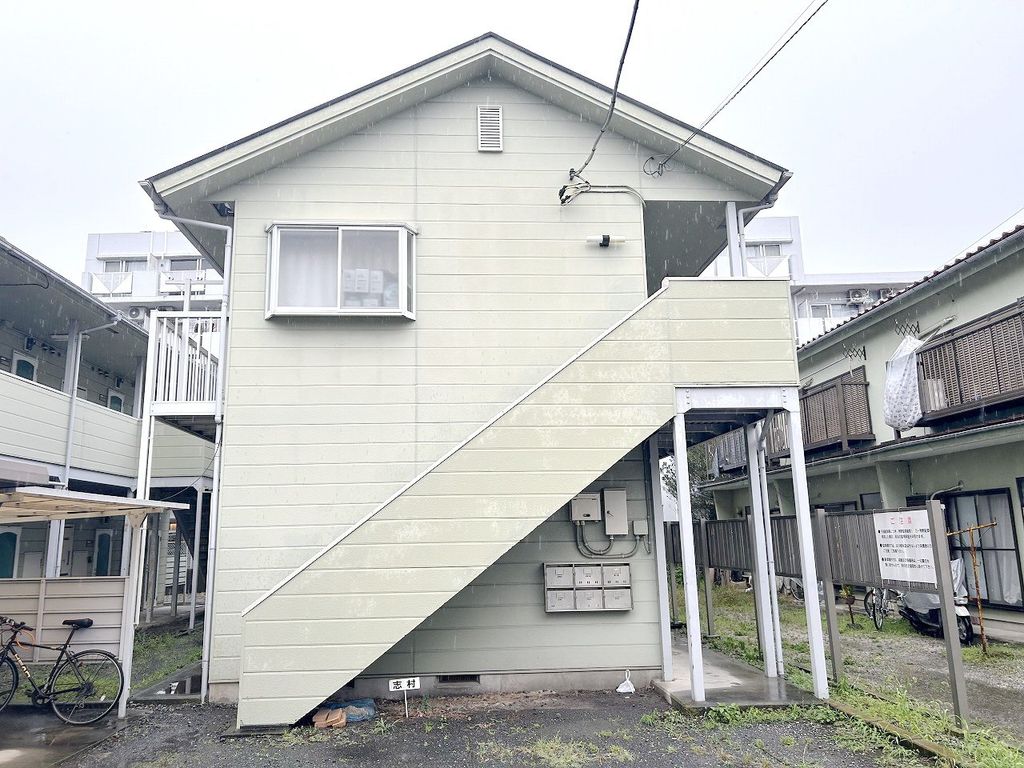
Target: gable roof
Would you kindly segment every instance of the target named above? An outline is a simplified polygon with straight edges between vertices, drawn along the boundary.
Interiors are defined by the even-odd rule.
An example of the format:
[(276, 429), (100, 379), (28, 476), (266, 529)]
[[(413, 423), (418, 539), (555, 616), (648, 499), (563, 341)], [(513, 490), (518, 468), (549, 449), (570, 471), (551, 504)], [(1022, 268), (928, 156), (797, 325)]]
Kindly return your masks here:
[(865, 318), (873, 319), (883, 307), (906, 300), (908, 294), (921, 292), (924, 286), (928, 286), (969, 264), (976, 263), (982, 255), (989, 253), (994, 249), (1005, 245), (1018, 236), (1024, 242), (1024, 223), (992, 239), (987, 243), (965, 253), (897, 291), (889, 297), (883, 298), (840, 323), (833, 328), (809, 340), (797, 349), (802, 352), (826, 339), (831, 340), (837, 337), (844, 330), (849, 330), (854, 325), (862, 325), (866, 322)]
[[(315, 148), (334, 141), (467, 82), (492, 74), (598, 124), (606, 117), (611, 89), (493, 33), (488, 33), (181, 164), (139, 182), (158, 208), (213, 221), (214, 211), (195, 207), (196, 201), (213, 200), (218, 191)], [(759, 201), (776, 190), (788, 179), (788, 172), (780, 166), (697, 129), (621, 93), (609, 129), (657, 152), (670, 152), (694, 133), (693, 139), (678, 155), (680, 162), (705, 173)]]

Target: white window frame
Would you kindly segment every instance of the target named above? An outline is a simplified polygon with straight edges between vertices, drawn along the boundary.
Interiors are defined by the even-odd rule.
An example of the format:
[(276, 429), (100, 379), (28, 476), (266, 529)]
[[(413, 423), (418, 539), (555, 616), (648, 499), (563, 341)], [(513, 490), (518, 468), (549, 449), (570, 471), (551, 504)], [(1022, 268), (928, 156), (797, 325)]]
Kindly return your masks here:
[[(808, 317), (812, 319), (833, 319), (832, 305), (826, 302), (808, 302)], [(818, 318), (814, 315), (815, 308), (820, 308), (823, 307), (827, 310), (827, 314), (824, 317)]]
[[(267, 229), (268, 235), (266, 297), (265, 319), (281, 316), (304, 316), (327, 317), (364, 316), (403, 317), (415, 320), (417, 281), (416, 266), (417, 230), (407, 224), (376, 224), (310, 221), (294, 222), (273, 222)], [(280, 233), (284, 230), (332, 230), (338, 230), (338, 300), (340, 305), (344, 293), (342, 289), (341, 250), (345, 231), (394, 231), (399, 233), (399, 307), (283, 307), (277, 303), (279, 283), (278, 255), (280, 251)], [(410, 306), (408, 287), (411, 279), (413, 288)], [(412, 253), (407, 252), (411, 240)]]
[[(38, 383), (39, 366), (39, 362), (38, 358), (18, 352), (14, 352), (12, 356), (11, 373), (22, 380), (29, 380)], [(30, 363), (33, 367), (33, 375), (31, 379), (26, 379), (17, 374), (17, 365), (19, 361), (24, 361)]]
[[(121, 413), (125, 413), (124, 409), (126, 404), (126, 400), (123, 393), (115, 389), (108, 389), (107, 394), (107, 405), (108, 409)], [(121, 402), (121, 408), (115, 409), (109, 404), (112, 397), (120, 398)]]

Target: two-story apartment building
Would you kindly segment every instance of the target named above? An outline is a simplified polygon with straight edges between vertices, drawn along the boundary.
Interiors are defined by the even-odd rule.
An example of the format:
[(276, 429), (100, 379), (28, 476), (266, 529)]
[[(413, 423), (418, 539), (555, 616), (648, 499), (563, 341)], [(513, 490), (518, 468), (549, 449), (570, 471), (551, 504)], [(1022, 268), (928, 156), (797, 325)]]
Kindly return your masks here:
[[(225, 276), (218, 392), (180, 380), (181, 397), (169, 397), (159, 367), (149, 395), (152, 411), (215, 435), (214, 583), (204, 683), (213, 699), (237, 700), (243, 728), (294, 722), (344, 686), (381, 696), (389, 676), (422, 675), (425, 688), (438, 692), (615, 686), (627, 667), (640, 685), (671, 667), (660, 494), (653, 493), (659, 451), (702, 440), (795, 400), (796, 374), (788, 280), (697, 280), (735, 231), (736, 209), (773, 199), (790, 175), (784, 169), (622, 95), (592, 162), (579, 172), (608, 113), (609, 89), (491, 33), (142, 181), (159, 214), (173, 222)], [(155, 350), (169, 372), (179, 353), (158, 335)], [(647, 175), (648, 157), (675, 154), (665, 173)], [(690, 663), (700, 665), (700, 629), (693, 613)], [(190, 361), (208, 354), (198, 331)], [(692, 562), (693, 544), (684, 525), (682, 549)], [(190, 320), (156, 314), (157, 327)], [(694, 569), (685, 575), (696, 612)], [(822, 658), (815, 678), (826, 696)]]
[[(981, 533), (978, 541), (979, 579), (983, 598), (1002, 621), (1022, 621), (1022, 562), (1024, 475), (1024, 314), (1020, 291), (1024, 281), (1024, 228), (1018, 226), (926, 276), (799, 348), (802, 411), (811, 504), (834, 509), (898, 508), (934, 496), (944, 501), (950, 530), (992, 521), (998, 525)], [(921, 417), (914, 428), (899, 431), (885, 423), (883, 412), (888, 361), (906, 334), (922, 340), (916, 361)], [(742, 436), (736, 432), (708, 444), (716, 479), (711, 482), (720, 516), (742, 514), (749, 502), (734, 476), (743, 472)], [(769, 451), (776, 467), (769, 475), (773, 505), (784, 511), (792, 507), (785, 483), (789, 453), (779, 419), (769, 432)], [(951, 554), (966, 556), (967, 536), (950, 538)], [(973, 594), (974, 574), (968, 568), (968, 581)]]
[[(145, 330), (11, 243), (0, 238), (0, 490), (30, 485), (110, 497), (132, 496), (136, 488), (141, 445), (141, 379), (145, 366), (149, 339)], [(19, 605), (10, 603), (18, 588), (33, 590), (41, 580), (104, 578), (124, 575), (128, 525), (123, 515), (88, 515), (79, 519), (0, 523), (0, 615), (20, 615)], [(146, 605), (164, 600), (166, 572), (160, 567), (168, 547), (168, 529), (194, 530), (196, 505), (203, 499), (208, 506), (213, 445), (199, 437), (161, 423), (152, 435), (152, 499), (171, 498), (191, 506), (174, 521), (166, 511), (148, 525)], [(192, 582), (179, 567), (179, 586), (205, 588), (201, 572)], [(206, 539), (193, 535), (181, 541), (189, 550)]]

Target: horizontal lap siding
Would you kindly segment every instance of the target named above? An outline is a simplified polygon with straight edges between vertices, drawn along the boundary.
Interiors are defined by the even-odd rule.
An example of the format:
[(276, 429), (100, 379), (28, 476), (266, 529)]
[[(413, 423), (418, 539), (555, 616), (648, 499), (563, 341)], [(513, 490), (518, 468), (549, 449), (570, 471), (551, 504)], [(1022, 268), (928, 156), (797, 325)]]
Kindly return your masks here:
[[(0, 454), (28, 460), (63, 465), (70, 399), (67, 394), (2, 373), (0, 377)], [(79, 398), (76, 404), (74, 447), (72, 453), (72, 467), (125, 477), (133, 477), (137, 470), (140, 433), (140, 420)]]
[[(221, 524), (211, 681), (237, 681), (240, 649), (240, 611), (521, 395), (643, 300), (646, 290), (639, 205), (627, 195), (593, 195), (561, 208), (555, 197), (569, 167), (588, 152), (596, 127), (505, 84), (493, 81), (462, 88), (257, 176), (224, 194), (236, 201), (234, 269)], [(372, 321), (313, 318), (264, 320), (267, 225), (275, 220), (318, 219), (352, 222), (400, 222), (417, 227), (417, 320)], [(596, 176), (639, 184), (645, 149), (609, 133), (593, 166)], [(505, 152), (476, 152), (476, 103), (505, 103)], [(721, 197), (720, 185), (696, 173), (678, 181), (697, 196)], [(501, 551), (479, 544), (454, 554), (472, 567)], [(628, 238), (614, 250), (586, 246), (585, 237), (606, 231)], [(358, 560), (373, 568), (387, 547), (365, 547)], [(409, 554), (433, 565), (436, 552)], [(464, 509), (463, 498), (452, 497), (446, 509)], [(476, 531), (477, 540), (504, 536)], [(559, 504), (556, 494), (544, 516)], [(436, 526), (435, 537), (450, 535)]]
[[(493, 672), (554, 671), (656, 667), (660, 664), (656, 568), (654, 558), (641, 547), (630, 559), (634, 606), (631, 612), (545, 614), (543, 562), (578, 562), (584, 559), (577, 549), (566, 509), (562, 507), (372, 665), (361, 676), (385, 675), (476, 674)], [(605, 487), (626, 487), (630, 521), (647, 519), (648, 513), (641, 451), (635, 450), (585, 490), (596, 492)], [(419, 569), (408, 583), (433, 587), (432, 574), (443, 569)], [(339, 638), (352, 633), (349, 627), (329, 625)], [(618, 543), (614, 551), (627, 551), (632, 544)], [(495, 452), (485, 452), (493, 469)], [(589, 535), (599, 541), (597, 525)], [(385, 623), (379, 630), (379, 636), (390, 627)], [(316, 634), (307, 629), (307, 637), (312, 641)]]
[[(483, 590), (484, 604), (473, 605), (472, 584), (486, 585), (488, 566), (529, 550), (530, 534), (559, 524), (545, 521), (584, 487), (594, 483), (636, 445), (673, 417), (675, 385), (794, 385), (798, 376), (788, 323), (771, 326), (779, 332), (771, 338), (746, 339), (743, 324), (729, 322), (733, 316), (745, 319), (788, 318), (788, 286), (781, 282), (733, 281), (675, 281), (659, 296), (410, 487), (253, 609), (245, 618), (245, 631), (286, 622), (308, 622), (307, 644), (290, 646), (287, 653), (247, 646), (243, 649), (240, 714), (242, 724), (256, 724), (272, 703), (279, 705), (276, 722), (296, 719), (373, 661), (382, 675), (413, 665), (414, 670), (484, 668), (490, 665), (543, 664), (540, 653), (511, 643), (499, 653), (486, 648), (487, 620), (479, 620), (479, 652), (417, 651), (418, 634), (407, 635), (422, 620), (464, 605), (487, 612), (486, 600), (495, 590)], [(388, 643), (363, 639), (359, 632), (342, 635), (309, 620), (314, 617), (391, 619), (392, 643), (404, 637), (387, 661), (379, 660)], [(396, 594), (389, 588), (388, 570), (413, 566), (445, 570), (436, 589), (411, 594)], [(340, 595), (334, 585), (345, 581), (345, 568), (379, 568), (363, 575), (360, 595)], [(714, 299), (716, 322), (697, 340), (689, 331), (690, 320), (708, 315), (709, 297)], [(585, 668), (617, 655), (580, 653), (580, 664)], [(470, 590), (442, 590), (444, 577), (461, 578)], [(461, 504), (462, 517), (447, 516), (451, 502)], [(606, 371), (625, 386), (604, 387)], [(643, 607), (624, 621), (644, 622)], [(734, 354), (726, 360), (717, 350), (724, 343)], [(535, 608), (523, 607), (524, 615), (540, 620)], [(623, 651), (625, 658), (646, 653), (637, 648)], [(653, 634), (647, 662), (655, 665)], [(472, 609), (464, 619), (473, 626)], [(608, 617), (607, 625), (624, 620)]]
[[(38, 642), (51, 645), (62, 645), (68, 634), (68, 628), (61, 623), (68, 618), (87, 617), (93, 619), (93, 627), (76, 631), (71, 651), (98, 648), (119, 655), (121, 620), (125, 579), (120, 577), (92, 577), (88, 578), (66, 578), (46, 580), (42, 618), (39, 623), (39, 603), (41, 579), (0, 580), (0, 615), (6, 615), (36, 628), (35, 637)], [(40, 660), (55, 659), (55, 652), (42, 650)], [(27, 660), (31, 660), (32, 650), (27, 650), (21, 655)]]

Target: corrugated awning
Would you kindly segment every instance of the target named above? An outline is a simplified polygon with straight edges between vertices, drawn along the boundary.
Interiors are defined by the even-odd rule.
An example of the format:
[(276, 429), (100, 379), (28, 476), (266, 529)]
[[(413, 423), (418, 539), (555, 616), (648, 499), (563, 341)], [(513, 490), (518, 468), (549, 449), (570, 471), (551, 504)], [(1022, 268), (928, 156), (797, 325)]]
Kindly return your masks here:
[(141, 518), (147, 514), (176, 509), (189, 509), (187, 504), (85, 493), (44, 487), (28, 486), (0, 492), (0, 523), (34, 522), (47, 520), (121, 516), (126, 515)]

